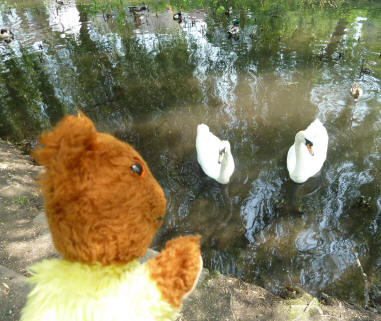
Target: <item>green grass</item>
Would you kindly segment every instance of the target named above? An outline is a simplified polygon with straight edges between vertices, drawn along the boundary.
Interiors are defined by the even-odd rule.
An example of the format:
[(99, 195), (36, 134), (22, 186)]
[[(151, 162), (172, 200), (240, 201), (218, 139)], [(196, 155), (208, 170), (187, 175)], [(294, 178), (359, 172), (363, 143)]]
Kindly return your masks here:
[(19, 197), (13, 200), (12, 201), (13, 204), (17, 204), (21, 206), (25, 206), (25, 205), (29, 204), (30, 200), (27, 196), (19, 196)]

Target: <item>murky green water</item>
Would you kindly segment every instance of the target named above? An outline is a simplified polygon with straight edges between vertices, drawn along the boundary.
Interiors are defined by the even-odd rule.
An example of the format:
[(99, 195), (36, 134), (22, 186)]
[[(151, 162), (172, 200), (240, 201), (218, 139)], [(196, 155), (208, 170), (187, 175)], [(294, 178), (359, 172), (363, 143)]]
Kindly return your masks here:
[[(381, 2), (354, 1), (350, 7), (323, 10), (292, 7), (292, 1), (264, 1), (240, 11), (235, 8), (229, 17), (211, 10), (185, 10), (181, 25), (173, 20), (171, 11), (151, 10), (135, 21), (127, 7), (83, 5), (73, 0), (65, 0), (64, 5), (51, 1), (28, 6), (0, 5), (0, 26), (13, 29), (15, 41), (0, 44), (0, 136), (19, 140), (28, 137), (36, 137), (41, 130), (55, 124), (66, 112), (74, 113), (79, 107), (96, 122), (98, 129), (109, 132), (133, 145), (142, 153), (165, 191), (168, 202), (166, 220), (154, 244), (158, 249), (166, 240), (180, 234), (201, 233), (205, 266), (278, 291), (284, 285), (299, 285), (316, 294), (321, 291), (363, 304), (364, 283), (356, 263), (353, 248), (358, 255), (371, 284), (371, 298), (381, 298), (380, 176), (381, 120)], [(286, 155), (297, 131), (304, 129), (316, 116), (324, 123), (329, 135), (328, 156), (320, 175), (299, 186), (291, 182), (286, 167)], [(196, 126), (205, 122), (215, 134), (230, 141), (237, 166), (229, 185), (223, 187), (205, 176), (197, 163), (195, 146)], [(228, 39), (226, 32), (235, 17), (240, 19), (240, 39)], [(348, 92), (355, 80), (364, 88), (364, 94), (356, 104)]]

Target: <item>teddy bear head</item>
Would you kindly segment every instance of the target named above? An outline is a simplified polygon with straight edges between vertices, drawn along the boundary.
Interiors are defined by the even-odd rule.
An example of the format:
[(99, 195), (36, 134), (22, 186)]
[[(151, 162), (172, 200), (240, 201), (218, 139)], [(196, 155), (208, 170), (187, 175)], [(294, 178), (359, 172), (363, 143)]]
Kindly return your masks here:
[(112, 264), (123, 264), (143, 255), (161, 224), (165, 212), (166, 202), (162, 189), (153, 176), (143, 158), (134, 148), (108, 134), (97, 132), (91, 120), (79, 111), (77, 117), (69, 115), (59, 122), (51, 132), (43, 133), (39, 140), (42, 146), (33, 153), (35, 160), (46, 168), (40, 177), (47, 218), (55, 247), (64, 259), (86, 263), (100, 262), (105, 265)]

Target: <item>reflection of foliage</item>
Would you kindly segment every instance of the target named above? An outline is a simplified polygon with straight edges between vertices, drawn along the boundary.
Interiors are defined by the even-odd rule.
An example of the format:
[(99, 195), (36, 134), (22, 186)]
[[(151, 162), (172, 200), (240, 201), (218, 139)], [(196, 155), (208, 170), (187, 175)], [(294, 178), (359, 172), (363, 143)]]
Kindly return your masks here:
[(124, 0), (114, 0), (110, 1), (110, 0), (106, 1), (102, 0), (92, 0), (92, 4), (89, 8), (89, 13), (93, 14), (97, 14), (99, 12), (103, 13), (102, 14), (106, 22), (108, 20), (107, 19), (115, 14), (117, 17), (117, 22), (120, 28), (123, 26), (126, 16), (125, 5)]
[[(225, 10), (231, 7), (237, 10), (244, 10), (248, 9), (257, 10), (272, 8), (278, 8), (294, 9), (302, 7), (339, 8), (345, 4), (345, 0), (300, 0), (292, 2), (288, 0), (262, 0), (258, 1), (246, 0), (148, 0), (143, 2), (150, 7), (153, 11), (163, 10), (167, 8), (175, 8), (184, 10), (199, 9), (203, 8), (219, 14), (224, 14)], [(92, 0), (92, 9), (95, 11), (109, 12), (115, 10), (122, 10), (125, 5), (126, 5), (123, 0)], [(132, 0), (127, 3), (133, 5), (140, 5), (142, 2), (138, 0)]]
[(92, 6), (90, 6), (90, 10), (97, 11), (99, 11), (110, 12), (114, 10), (118, 10), (123, 11), (124, 9), (125, 3), (124, 5), (124, 0), (105, 1), (97, 0), (93, 0), (92, 2)]
[(21, 58), (14, 58), (5, 62), (7, 72), (3, 72), (1, 76), (4, 89), (0, 97), (0, 101), (2, 106), (1, 115), (0, 134), (8, 136), (12, 138), (21, 139), (25, 136), (29, 135), (34, 136), (41, 130), (41, 126), (44, 122), (44, 117), (40, 115), (47, 98), (48, 92), (43, 93), (39, 89), (39, 85), (44, 82), (42, 71), (38, 68), (37, 56), (33, 54), (29, 54), (26, 50), (22, 50), (22, 54)]
[[(60, 84), (68, 82), (65, 72), (70, 72), (72, 84), (58, 90), (71, 92), (72, 106), (66, 106), (61, 97), (57, 97), (48, 67), (38, 54), (22, 48), (22, 56), (4, 62), (0, 100), (3, 107), (0, 111), (0, 135), (22, 139), (26, 135), (33, 135), (51, 123), (55, 123), (64, 112), (79, 107), (91, 112), (93, 116), (102, 110), (118, 108), (129, 114), (143, 114), (156, 109), (160, 110), (201, 101), (200, 84), (193, 74), (198, 58), (192, 55), (198, 43), (188, 43), (180, 33), (164, 34), (153, 34), (153, 48), (148, 47), (145, 40), (132, 33), (132, 26), (125, 25), (113, 34), (114, 39), (121, 39), (124, 55), (117, 54), (112, 40), (107, 44), (90, 36), (88, 29), (84, 23), (79, 36), (80, 43), (69, 37), (64, 41), (70, 53), (68, 60), (77, 72), (72, 72), (57, 53), (52, 53), (52, 60), (59, 64)], [(310, 64), (320, 64), (316, 57), (318, 53), (327, 54), (327, 42), (331, 42), (330, 36), (341, 20), (345, 22), (346, 34), (353, 32), (353, 26), (358, 16), (369, 17), (371, 22), (363, 25), (362, 36), (369, 48), (357, 45), (357, 39), (348, 36), (345, 44), (333, 42), (331, 59), (342, 49), (352, 64), (356, 65), (371, 52), (379, 54), (381, 49), (379, 40), (381, 21), (379, 11), (368, 8), (356, 8), (344, 7), (340, 9), (328, 10), (297, 8), (300, 3), (317, 3), (317, 1), (305, 1), (297, 2), (266, 0), (259, 1), (201, 0), (186, 1), (179, 0), (146, 2), (150, 6), (163, 9), (169, 6), (186, 10), (193, 7), (207, 6), (212, 9), (207, 19), (208, 27), (206, 37), (210, 43), (226, 52), (237, 51), (237, 58), (234, 62), (234, 69), (246, 72), (248, 64), (257, 66), (259, 72), (269, 68), (277, 68), (277, 64), (299, 64), (304, 67)], [(119, 16), (129, 15), (127, 2), (120, 0), (94, 0), (90, 6), (77, 6), (81, 13), (81, 21), (88, 21), (87, 13), (103, 11)], [(233, 17), (241, 20), (242, 36), (236, 45), (232, 42), (220, 43), (231, 20), (223, 14), (213, 14), (217, 8), (225, 8), (233, 6)], [(216, 68), (225, 68), (227, 64), (214, 62), (208, 69), (208, 73), (220, 72)], [(372, 72), (379, 74), (381, 64), (372, 64)], [(210, 104), (217, 97), (204, 91)], [(204, 85), (213, 89), (213, 83), (208, 86), (209, 78)], [(312, 74), (310, 79), (316, 79), (316, 74)], [(252, 45), (247, 46), (248, 38)], [(139, 0), (131, 3), (140, 4)], [(110, 53), (115, 57), (111, 60)]]
[(300, 0), (300, 2), (302, 5), (309, 6), (313, 6), (328, 7), (337, 8), (341, 5), (344, 4), (345, 0)]
[[(330, 285), (325, 288), (324, 292), (333, 294), (334, 296), (344, 300), (360, 303), (361, 305), (365, 305), (364, 298), (365, 300), (364, 293), (365, 283), (360, 270), (355, 261), (355, 257), (353, 257), (353, 265), (346, 270), (340, 277), (340, 279), (336, 280)], [(365, 273), (369, 276), (370, 300), (372, 306), (374, 297), (373, 295), (374, 291), (378, 295), (378, 289), (380, 286), (380, 273), (376, 267), (377, 265), (374, 259), (379, 257), (381, 251), (376, 251), (379, 253), (372, 253), (375, 255), (373, 258), (368, 255), (360, 258)]]
[(135, 114), (145, 113), (152, 108), (165, 109), (171, 106), (183, 105), (194, 100), (199, 100), (198, 90), (198, 86), (192, 82), (193, 77), (192, 74), (194, 67), (190, 62), (186, 41), (174, 35), (161, 38), (157, 38), (157, 42), (153, 51), (158, 54), (147, 54), (147, 50), (142, 43), (133, 38), (125, 38), (123, 43), (125, 48), (126, 56), (119, 60), (119, 68), (120, 72), (115, 73), (116, 81), (113, 89), (119, 101), (124, 101), (126, 108)]

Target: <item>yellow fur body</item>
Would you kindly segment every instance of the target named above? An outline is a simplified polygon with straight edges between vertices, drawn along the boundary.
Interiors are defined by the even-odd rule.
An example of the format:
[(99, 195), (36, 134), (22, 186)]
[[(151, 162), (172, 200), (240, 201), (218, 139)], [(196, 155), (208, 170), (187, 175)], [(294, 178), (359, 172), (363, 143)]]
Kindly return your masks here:
[(154, 281), (150, 279), (147, 266), (135, 260), (125, 265), (113, 265), (103, 266), (99, 264), (90, 265), (57, 259), (51, 259), (34, 264), (29, 269), (32, 275), (28, 280), (32, 285), (32, 289), (28, 297), (27, 303), (22, 312), (21, 321), (131, 321), (164, 321), (175, 320), (178, 310), (162, 300), (161, 295)]

